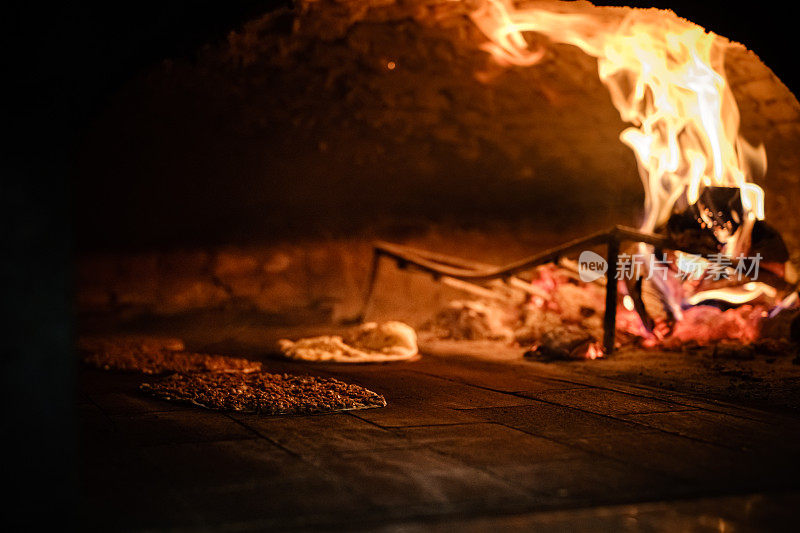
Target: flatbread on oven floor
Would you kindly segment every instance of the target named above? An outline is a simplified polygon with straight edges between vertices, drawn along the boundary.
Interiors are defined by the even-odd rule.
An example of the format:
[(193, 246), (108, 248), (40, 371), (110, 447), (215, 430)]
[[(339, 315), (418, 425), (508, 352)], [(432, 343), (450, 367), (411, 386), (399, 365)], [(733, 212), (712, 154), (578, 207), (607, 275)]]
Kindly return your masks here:
[(282, 339), (278, 342), (280, 350), (286, 358), (309, 362), (368, 363), (412, 360), (418, 357), (417, 337), (413, 328), (401, 322), (390, 321), (382, 323), (371, 322), (363, 324), (344, 337), (336, 335), (330, 335), (306, 338), (295, 341)]
[(85, 364), (104, 370), (135, 372), (146, 374), (161, 374), (173, 372), (227, 372), (244, 373), (261, 371), (261, 363), (234, 357), (190, 352), (186, 351), (183, 342), (179, 339), (151, 337), (111, 337), (80, 339), (78, 346)]
[(157, 398), (182, 403), (188, 403), (214, 410), (250, 412), (269, 415), (288, 414), (307, 414), (382, 407), (387, 404), (384, 397), (358, 385), (348, 384), (336, 379), (257, 372), (249, 374), (202, 373), (198, 374), (174, 374), (161, 380), (142, 384), (140, 390)]

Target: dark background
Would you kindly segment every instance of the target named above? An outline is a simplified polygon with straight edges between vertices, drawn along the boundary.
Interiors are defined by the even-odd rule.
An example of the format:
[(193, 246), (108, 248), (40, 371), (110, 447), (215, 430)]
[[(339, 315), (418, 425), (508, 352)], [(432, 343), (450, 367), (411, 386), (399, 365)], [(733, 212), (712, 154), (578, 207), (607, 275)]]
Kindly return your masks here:
[[(224, 39), (227, 32), (262, 12), (286, 3), (274, 0), (228, 2), (178, 1), (122, 3), (62, 3), (49, 6), (43, 3), (13, 2), (4, 6), (5, 85), (13, 90), (4, 107), (5, 141), (2, 180), (4, 313), (6, 326), (3, 360), (3, 434), (12, 451), (5, 458), (7, 486), (15, 496), (6, 502), (19, 522), (56, 518), (70, 524), (76, 502), (75, 433), (71, 423), (72, 367), (71, 269), (74, 238), (70, 172), (74, 152), (90, 123), (122, 84), (167, 57), (191, 58), (200, 45)], [(738, 4), (716, 0), (701, 2), (604, 2), (600, 4), (668, 8), (703, 27), (749, 46), (795, 93), (800, 83), (794, 60), (797, 52), (795, 21), (779, 2)]]

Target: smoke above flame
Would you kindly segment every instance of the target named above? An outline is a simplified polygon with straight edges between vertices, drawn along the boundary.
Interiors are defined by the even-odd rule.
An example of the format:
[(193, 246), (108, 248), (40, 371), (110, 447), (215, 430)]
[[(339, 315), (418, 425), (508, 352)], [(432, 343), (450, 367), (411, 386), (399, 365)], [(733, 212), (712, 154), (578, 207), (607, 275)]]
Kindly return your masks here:
[(739, 111), (724, 72), (724, 56), (728, 41), (668, 11), (653, 9), (597, 9), (597, 13), (575, 12), (561, 3), (515, 5), (509, 0), (484, 0), (480, 8), (471, 13), (471, 19), (490, 40), (481, 47), (503, 65), (529, 66), (540, 62), (545, 56), (544, 48), (531, 46), (526, 36), (538, 33), (553, 42), (574, 45), (597, 59), (599, 77), (609, 91), (612, 102), (623, 120), (632, 125), (620, 133), (620, 140), (634, 151), (645, 192), (645, 210), (641, 230), (652, 231), (665, 223), (674, 210), (695, 203), (705, 187), (715, 186), (739, 188), (746, 219), (726, 244), (726, 251), (731, 254), (743, 252), (739, 247), (748, 241), (753, 222), (764, 217), (763, 190), (751, 181), (766, 172), (766, 154), (763, 146), (753, 147), (739, 135)]

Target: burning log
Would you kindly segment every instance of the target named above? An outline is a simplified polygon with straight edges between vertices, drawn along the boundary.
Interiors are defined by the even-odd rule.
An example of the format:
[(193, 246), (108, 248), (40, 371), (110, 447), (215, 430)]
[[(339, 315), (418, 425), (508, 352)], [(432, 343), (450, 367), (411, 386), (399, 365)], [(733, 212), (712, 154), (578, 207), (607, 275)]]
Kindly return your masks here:
[[(678, 249), (693, 253), (704, 254), (715, 254), (720, 252), (728, 241), (741, 227), (746, 216), (741, 199), (740, 189), (733, 187), (718, 187), (705, 188), (698, 201), (679, 212), (672, 214), (661, 232), (666, 234)], [(789, 260), (789, 252), (780, 234), (763, 220), (755, 220), (750, 231), (748, 251), (749, 255), (760, 254), (763, 261), (782, 264)]]

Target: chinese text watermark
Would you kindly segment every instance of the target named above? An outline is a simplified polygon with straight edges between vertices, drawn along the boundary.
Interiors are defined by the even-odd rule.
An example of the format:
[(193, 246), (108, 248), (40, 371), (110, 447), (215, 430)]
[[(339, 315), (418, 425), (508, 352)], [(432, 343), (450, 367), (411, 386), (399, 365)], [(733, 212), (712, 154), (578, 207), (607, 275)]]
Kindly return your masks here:
[[(710, 254), (706, 256), (687, 254), (678, 254), (674, 258), (662, 253), (660, 258), (653, 254), (633, 254), (621, 253), (616, 257), (615, 280), (631, 280), (642, 279), (649, 280), (654, 278), (666, 280), (671, 273), (683, 280), (710, 280), (714, 281), (727, 280), (757, 280), (762, 257), (759, 252), (753, 256), (739, 256), (732, 258), (721, 253)], [(580, 254), (578, 262), (580, 279), (585, 282), (592, 282), (606, 275), (609, 269), (607, 260), (593, 251), (584, 251)]]

